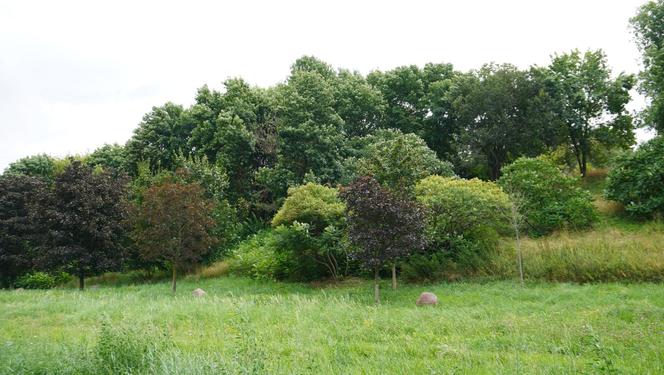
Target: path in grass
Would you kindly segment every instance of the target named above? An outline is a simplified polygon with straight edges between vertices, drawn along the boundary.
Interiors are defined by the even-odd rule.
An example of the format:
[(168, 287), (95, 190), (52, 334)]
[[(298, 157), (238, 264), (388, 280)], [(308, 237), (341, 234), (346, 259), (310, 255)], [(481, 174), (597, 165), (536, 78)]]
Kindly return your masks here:
[[(143, 348), (151, 342), (159, 343), (147, 349), (141, 360), (129, 358), (125, 365), (146, 373), (362, 373), (375, 374), (398, 373), (594, 373), (614, 371), (639, 374), (664, 373), (664, 287), (660, 284), (598, 284), (594, 285), (534, 284), (522, 288), (511, 282), (441, 284), (427, 287), (406, 285), (395, 292), (384, 289), (384, 305), (373, 306), (370, 284), (363, 283), (349, 287), (316, 289), (296, 284), (254, 282), (246, 279), (221, 278), (196, 282), (192, 280), (180, 283), (177, 296), (170, 295), (168, 284), (108, 287), (81, 292), (70, 290), (0, 292), (0, 373), (96, 373), (112, 365), (99, 347), (111, 348), (117, 343), (119, 359), (123, 347)], [(436, 307), (414, 307), (414, 301), (422, 290), (431, 290), (439, 296), (440, 304)], [(107, 321), (114, 335), (99, 340), (101, 321)], [(209, 292), (206, 298), (194, 299), (189, 292), (199, 286)]]

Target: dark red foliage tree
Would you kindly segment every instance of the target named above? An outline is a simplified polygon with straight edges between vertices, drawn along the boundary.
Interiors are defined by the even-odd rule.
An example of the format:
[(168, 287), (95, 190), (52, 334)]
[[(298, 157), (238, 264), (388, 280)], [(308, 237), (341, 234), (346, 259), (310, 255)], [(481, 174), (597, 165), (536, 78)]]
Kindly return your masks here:
[(374, 272), (375, 285), (374, 290), (376, 303), (380, 303), (379, 272), (387, 262), (391, 262), (400, 257), (406, 256), (413, 251), (422, 250), (425, 245), (424, 233), (425, 225), (424, 214), (421, 208), (414, 202), (405, 197), (394, 194), (383, 188), (373, 177), (365, 176), (359, 178), (341, 191), (341, 197), (346, 201), (349, 236), (350, 242), (358, 248), (353, 254), (354, 258), (366, 267)]
[(134, 227), (132, 236), (143, 258), (149, 261), (159, 261), (169, 266), (172, 271), (172, 291), (176, 292), (176, 281), (178, 269), (184, 269), (199, 263), (202, 257), (216, 241), (209, 235), (215, 224), (213, 216), (214, 203), (204, 196), (205, 190), (197, 183), (182, 183), (171, 181), (166, 181), (152, 186), (145, 191), (142, 201), (133, 207), (132, 220)]
[(37, 254), (38, 263), (43, 267), (49, 269), (61, 269), (78, 276), (80, 290), (84, 288), (85, 277), (121, 269), (126, 256), (125, 245), (127, 208), (126, 201), (126, 180), (108, 172), (93, 173), (93, 169), (76, 160), (72, 160), (65, 169), (55, 180), (53, 187), (46, 188), (38, 195), (34, 215), (35, 224), (39, 226), (41, 234)]
[(44, 188), (44, 182), (39, 178), (22, 175), (6, 174), (0, 177), (0, 286), (12, 286), (16, 278), (31, 270), (33, 265), (31, 247), (31, 241), (38, 230), (34, 221), (30, 219), (31, 204), (35, 199), (35, 194)]

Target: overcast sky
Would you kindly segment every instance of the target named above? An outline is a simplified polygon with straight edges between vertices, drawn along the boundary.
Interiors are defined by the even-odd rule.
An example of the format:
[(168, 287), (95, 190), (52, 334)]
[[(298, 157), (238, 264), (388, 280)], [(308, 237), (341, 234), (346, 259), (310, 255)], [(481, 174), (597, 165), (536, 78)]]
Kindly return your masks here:
[[(215, 1), (104, 1), (56, 1), (0, 0), (0, 172), (12, 161), (24, 156), (43, 152), (57, 156), (88, 152), (105, 143), (125, 143), (143, 116), (152, 106), (171, 101), (189, 106), (192, 102), (196, 89), (204, 84), (218, 89), (225, 78), (240, 76), (258, 86), (269, 86), (284, 80), (293, 61), (303, 55), (314, 55), (335, 66), (357, 70), (365, 74), (375, 69), (383, 70), (406, 64), (422, 65), (428, 62), (450, 62), (459, 70), (475, 69), (488, 62), (509, 62), (523, 68), (533, 64), (546, 65), (554, 52), (603, 48), (615, 74), (624, 71), (634, 73), (639, 70), (639, 57), (628, 22), (644, 0), (570, 0), (346, 1)], [(642, 98), (633, 107), (642, 105)]]

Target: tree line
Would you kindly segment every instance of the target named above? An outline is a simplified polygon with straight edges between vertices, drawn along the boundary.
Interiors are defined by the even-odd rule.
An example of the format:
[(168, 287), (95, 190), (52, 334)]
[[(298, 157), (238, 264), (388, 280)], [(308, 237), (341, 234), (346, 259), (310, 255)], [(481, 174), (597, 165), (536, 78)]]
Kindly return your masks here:
[[(334, 272), (342, 264), (327, 256), (320, 241), (353, 242), (371, 232), (359, 222), (387, 214), (390, 210), (360, 213), (350, 208), (342, 223), (301, 221), (277, 220), (296, 187), (310, 184), (332, 188), (343, 186), (344, 206), (368, 208), (352, 195), (353, 187), (379, 192), (373, 181), (389, 194), (375, 201), (376, 208), (391, 201), (406, 217), (419, 217), (408, 206), (419, 199), (416, 187), (430, 176), (505, 181), (504, 168), (520, 159), (542, 155), (585, 176), (590, 165), (605, 165), (613, 156), (635, 144), (635, 125), (660, 129), (659, 98), (662, 70), (658, 51), (662, 44), (664, 4), (659, 1), (645, 4), (631, 21), (644, 57), (644, 71), (638, 76), (639, 89), (650, 97), (650, 106), (635, 119), (626, 107), (638, 78), (628, 73), (613, 74), (602, 50), (556, 54), (548, 65), (521, 69), (509, 64), (487, 64), (477, 70), (463, 72), (446, 63), (404, 66), (365, 75), (345, 69), (336, 69), (313, 56), (305, 56), (295, 61), (286, 80), (270, 88), (255, 87), (240, 78), (227, 79), (220, 91), (204, 86), (198, 89), (193, 105), (187, 108), (170, 102), (149, 110), (125, 145), (104, 145), (88, 155), (62, 159), (39, 154), (11, 163), (0, 179), (1, 278), (7, 283), (31, 269), (61, 269), (78, 276), (82, 288), (85, 276), (126, 267), (140, 268), (169, 267), (173, 273), (173, 289), (178, 269), (186, 269), (199, 262), (222, 258), (241, 241), (276, 222), (304, 231), (319, 244), (302, 251)], [(545, 232), (565, 224), (567, 212), (559, 211), (555, 222), (539, 226), (531, 216), (533, 232)], [(450, 248), (467, 240), (448, 236), (439, 245)], [(544, 177), (555, 173), (534, 161), (520, 163), (545, 172)], [(458, 194), (478, 190), (474, 182)], [(348, 238), (334, 234), (341, 227)], [(436, 179), (438, 185), (459, 187)], [(592, 213), (584, 212), (582, 218), (592, 218)]]

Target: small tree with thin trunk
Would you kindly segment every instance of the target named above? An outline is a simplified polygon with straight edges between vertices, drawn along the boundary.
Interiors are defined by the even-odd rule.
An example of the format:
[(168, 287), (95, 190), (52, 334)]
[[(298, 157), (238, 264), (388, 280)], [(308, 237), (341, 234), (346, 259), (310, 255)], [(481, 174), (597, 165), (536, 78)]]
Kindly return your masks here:
[(133, 206), (132, 221), (134, 228), (132, 236), (143, 258), (150, 261), (159, 261), (171, 268), (172, 276), (172, 292), (176, 292), (176, 282), (178, 270), (186, 269), (200, 262), (202, 256), (207, 253), (215, 241), (210, 235), (210, 231), (214, 228), (215, 222), (212, 217), (214, 206), (212, 201), (204, 196), (204, 189), (197, 183), (181, 183), (173, 181), (166, 181), (149, 187), (145, 192), (142, 201)]
[(422, 250), (425, 244), (424, 235), (425, 223), (423, 211), (416, 203), (403, 196), (393, 194), (381, 186), (373, 177), (365, 176), (359, 178), (348, 186), (342, 189), (341, 196), (346, 202), (349, 236), (350, 242), (357, 247), (352, 256), (367, 268), (373, 271), (374, 277), (374, 294), (376, 303), (380, 303), (379, 272), (387, 264), (416, 250)]

